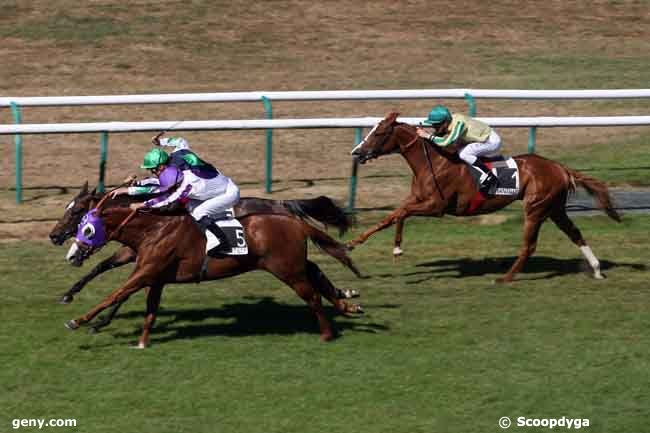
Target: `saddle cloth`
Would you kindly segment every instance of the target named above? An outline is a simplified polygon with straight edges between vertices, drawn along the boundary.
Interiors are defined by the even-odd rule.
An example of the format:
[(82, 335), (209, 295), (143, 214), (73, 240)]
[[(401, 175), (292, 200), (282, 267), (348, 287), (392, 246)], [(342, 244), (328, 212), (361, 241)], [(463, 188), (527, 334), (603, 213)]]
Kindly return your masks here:
[[(480, 158), (485, 164), (498, 178), (498, 183), (490, 188), (487, 195), (496, 195), (509, 196), (518, 194), (520, 187), (518, 166), (512, 157), (506, 157), (501, 156), (497, 157)], [(478, 189), (480, 182), (481, 173), (470, 166), (470, 172)]]
[[(244, 229), (242, 225), (234, 216), (234, 209), (230, 208), (223, 213), (216, 216), (219, 220), (215, 221), (215, 225), (219, 226), (227, 238), (230, 249), (221, 251), (218, 254), (234, 256), (244, 255), (248, 254), (248, 247), (246, 242)], [(208, 229), (205, 233), (207, 239), (206, 246), (206, 253), (208, 253), (220, 244), (219, 239)]]

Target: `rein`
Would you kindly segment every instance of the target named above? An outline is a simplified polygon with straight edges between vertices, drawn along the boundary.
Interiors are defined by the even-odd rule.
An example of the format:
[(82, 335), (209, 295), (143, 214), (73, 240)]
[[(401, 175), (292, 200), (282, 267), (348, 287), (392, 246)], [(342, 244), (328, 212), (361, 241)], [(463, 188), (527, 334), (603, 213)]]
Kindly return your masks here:
[(135, 216), (138, 211), (139, 210), (135, 209), (131, 211), (131, 212), (119, 225), (110, 235), (107, 239), (107, 242), (116, 238), (126, 224)]
[[(422, 140), (422, 148), (426, 159), (428, 163), (429, 170), (432, 176), (433, 183), (441, 198), (444, 203), (445, 199), (441, 189), (437, 181), (433, 168), (432, 162), (427, 145), (427, 142), (424, 140)], [(403, 149), (407, 149), (417, 142), (420, 137), (416, 133), (414, 138), (405, 145), (404, 145)]]

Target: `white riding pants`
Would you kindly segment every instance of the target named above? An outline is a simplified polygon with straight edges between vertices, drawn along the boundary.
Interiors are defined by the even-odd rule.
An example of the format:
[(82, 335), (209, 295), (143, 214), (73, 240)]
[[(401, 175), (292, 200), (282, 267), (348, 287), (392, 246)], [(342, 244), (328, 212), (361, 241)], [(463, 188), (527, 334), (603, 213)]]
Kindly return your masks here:
[(500, 153), (501, 143), (501, 137), (493, 130), (485, 142), (476, 142), (470, 143), (463, 147), (459, 152), (459, 156), (462, 160), (471, 165), (476, 161), (479, 156), (495, 156)]
[(226, 188), (219, 194), (206, 200), (200, 200), (192, 199), (188, 204), (188, 209), (193, 217), (198, 221), (204, 216), (214, 216), (228, 209), (236, 204), (240, 198), (240, 192), (238, 187), (232, 180), (228, 178)]

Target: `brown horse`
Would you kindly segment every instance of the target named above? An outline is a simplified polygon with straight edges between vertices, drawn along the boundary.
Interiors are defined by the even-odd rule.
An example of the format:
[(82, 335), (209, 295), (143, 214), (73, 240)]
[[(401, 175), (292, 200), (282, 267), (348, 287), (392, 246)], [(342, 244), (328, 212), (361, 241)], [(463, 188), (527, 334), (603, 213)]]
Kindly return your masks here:
[(563, 166), (559, 163), (533, 154), (514, 157), (519, 169), (520, 190), (517, 196), (480, 196), (467, 166), (455, 153), (449, 153), (419, 137), (414, 126), (396, 121), (399, 113), (394, 112), (387, 115), (351, 153), (362, 163), (386, 154), (398, 152), (406, 159), (414, 174), (410, 194), (401, 206), (373, 227), (349, 242), (348, 246), (352, 248), (364, 242), (375, 233), (396, 223), (394, 251), (395, 256), (402, 254), (401, 245), (404, 220), (412, 215), (441, 217), (446, 214), (462, 216), (490, 213), (503, 208), (516, 200), (523, 200), (525, 221), (524, 226), (524, 243), (515, 262), (509, 270), (498, 282), (509, 282), (535, 251), (539, 232), (542, 223), (549, 218), (578, 246), (592, 268), (594, 278), (603, 278), (599, 262), (577, 228), (567, 215), (565, 208), (567, 197), (579, 185), (596, 198), (600, 207), (613, 219), (620, 222), (620, 217), (613, 207), (606, 184)]
[[(163, 286), (172, 283), (185, 283), (219, 279), (258, 269), (266, 270), (290, 286), (310, 307), (317, 317), (322, 341), (330, 340), (336, 336), (322, 308), (321, 295), (328, 299), (340, 313), (358, 313), (362, 311), (359, 305), (346, 303), (337, 298), (337, 290), (316, 264), (307, 259), (307, 239), (311, 239), (315, 244), (359, 276), (360, 274), (346, 253), (345, 247), (321, 230), (306, 222), (309, 217), (345, 230), (349, 222), (341, 210), (325, 197), (309, 200), (297, 200), (282, 202), (250, 198), (240, 209), (239, 219), (242, 223), (249, 251), (247, 255), (211, 258), (204, 264), (205, 238), (189, 214), (165, 215), (153, 213), (132, 212), (123, 199), (109, 200), (97, 210), (99, 224), (103, 225), (108, 240), (116, 240), (132, 250), (136, 257), (135, 269), (124, 285), (117, 289), (84, 316), (67, 322), (66, 326), (71, 329), (87, 324), (104, 309), (122, 303), (132, 294), (145, 287), (149, 288), (144, 326), (138, 347), (146, 347), (159, 305)], [(99, 248), (75, 242), (68, 255), (69, 262), (79, 265)]]
[[(76, 196), (68, 203), (62, 216), (57, 222), (49, 234), (50, 239), (54, 245), (62, 245), (68, 239), (75, 235), (79, 224), (83, 216), (95, 206), (104, 196), (95, 190), (89, 191), (87, 181)], [(65, 293), (61, 297), (58, 303), (69, 304), (74, 300), (74, 295), (78, 294), (92, 279), (105, 272), (136, 261), (137, 253), (128, 246), (122, 246), (113, 254), (100, 262), (78, 281)], [(286, 207), (292, 203), (294, 208), (303, 208), (309, 213), (313, 207), (308, 205), (316, 200), (310, 200), (286, 201), (264, 200), (266, 212), (270, 212), (290, 214)], [(252, 202), (257, 206), (257, 212), (261, 211), (260, 207), (261, 199), (253, 199), (244, 197), (235, 207), (235, 213), (240, 216), (249, 211)], [(93, 325), (92, 330), (96, 331), (103, 327), (108, 325), (119, 308), (119, 304), (109, 311), (108, 316)], [(338, 297), (342, 299), (348, 299), (360, 295), (355, 289), (337, 289)], [(340, 216), (342, 223), (345, 216)]]

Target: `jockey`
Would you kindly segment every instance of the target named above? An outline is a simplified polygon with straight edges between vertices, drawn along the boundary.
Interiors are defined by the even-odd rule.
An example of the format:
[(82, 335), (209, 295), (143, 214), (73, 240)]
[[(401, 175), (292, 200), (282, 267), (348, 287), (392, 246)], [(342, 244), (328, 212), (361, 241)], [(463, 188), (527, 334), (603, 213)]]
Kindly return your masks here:
[[(177, 204), (184, 205), (197, 222), (202, 231), (208, 230), (217, 237), (219, 244), (219, 250), (224, 250), (228, 243), (226, 236), (218, 226), (212, 224), (220, 214), (237, 203), (240, 195), (238, 186), (228, 177), (219, 172), (214, 166), (204, 162), (191, 151), (179, 153), (180, 157), (176, 161), (160, 148), (154, 148), (145, 155), (141, 168), (148, 169), (156, 176), (138, 181), (133, 186), (126, 188), (120, 188), (113, 192), (113, 196), (124, 193), (131, 195), (158, 193), (161, 195), (142, 203), (135, 203), (131, 205), (131, 209), (148, 208), (160, 208)], [(179, 166), (174, 165), (175, 161)]]
[(481, 173), (479, 190), (484, 193), (488, 192), (493, 185), (497, 183), (498, 179), (492, 172), (478, 157), (483, 156), (492, 156), (497, 155), (501, 147), (501, 137), (488, 125), (473, 118), (457, 113), (451, 113), (445, 106), (437, 105), (430, 111), (427, 119), (422, 124), (433, 127), (435, 133), (431, 134), (421, 128), (416, 129), (419, 136), (443, 148), (454, 143), (459, 150), (459, 157), (469, 165)]

